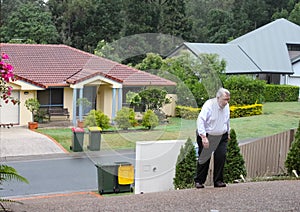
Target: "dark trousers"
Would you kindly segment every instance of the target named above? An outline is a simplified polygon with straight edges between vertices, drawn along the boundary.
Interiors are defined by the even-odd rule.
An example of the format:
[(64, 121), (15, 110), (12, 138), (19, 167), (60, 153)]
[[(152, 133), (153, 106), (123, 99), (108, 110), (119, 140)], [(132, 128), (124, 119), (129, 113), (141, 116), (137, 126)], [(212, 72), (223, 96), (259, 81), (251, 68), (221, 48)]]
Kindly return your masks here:
[[(227, 145), (228, 139), (228, 133), (224, 133), (221, 137), (220, 143), (214, 152), (214, 166), (213, 179), (214, 183), (219, 182), (223, 182), (223, 171), (226, 158)], [(205, 183), (208, 173), (210, 161), (210, 157), (204, 164), (199, 164), (199, 162), (197, 162), (196, 174), (195, 177), (194, 181), (203, 184)], [(198, 155), (200, 156), (201, 153), (203, 148), (202, 141), (201, 137), (196, 132), (197, 136), (197, 141), (199, 149)], [(209, 135), (207, 135), (208, 137), (208, 141), (209, 139)]]

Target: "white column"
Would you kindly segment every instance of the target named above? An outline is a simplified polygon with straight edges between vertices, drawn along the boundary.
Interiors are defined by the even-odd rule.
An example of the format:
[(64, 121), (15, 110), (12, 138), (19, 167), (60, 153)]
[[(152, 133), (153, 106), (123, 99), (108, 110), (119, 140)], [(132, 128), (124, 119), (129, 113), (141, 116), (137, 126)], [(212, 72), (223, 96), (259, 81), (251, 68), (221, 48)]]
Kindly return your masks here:
[[(79, 105), (79, 120), (82, 121), (83, 119), (83, 106), (81, 102)], [(83, 97), (83, 88), (80, 88), (79, 93), (79, 98), (82, 99)]]
[(122, 94), (122, 88), (119, 88), (118, 91), (118, 110), (121, 110), (122, 106), (122, 98), (123, 100), (122, 96), (123, 92)]
[(73, 107), (73, 121), (72, 119), (73, 123), (73, 126), (77, 126), (76, 119), (76, 107), (77, 93), (77, 89), (75, 88), (73, 88), (73, 103), (72, 101)]
[(114, 117), (115, 119), (116, 113), (116, 88), (113, 88), (112, 91), (112, 124), (113, 122)]

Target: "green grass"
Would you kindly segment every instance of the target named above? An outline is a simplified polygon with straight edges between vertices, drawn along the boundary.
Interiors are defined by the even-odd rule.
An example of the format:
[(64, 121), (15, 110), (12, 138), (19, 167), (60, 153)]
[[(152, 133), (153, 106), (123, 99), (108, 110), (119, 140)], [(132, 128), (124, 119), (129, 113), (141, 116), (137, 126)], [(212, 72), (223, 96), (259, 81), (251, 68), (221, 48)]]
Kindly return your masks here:
[[(243, 140), (267, 136), (282, 132), (293, 128), (297, 128), (300, 120), (300, 102), (277, 102), (275, 103), (265, 103), (263, 106), (263, 114), (256, 116), (246, 117), (231, 119), (231, 128), (235, 129), (238, 141)], [(185, 140), (189, 137), (195, 139), (196, 120), (188, 120), (177, 118), (170, 118), (169, 124), (159, 126), (150, 131), (139, 131), (116, 133), (103, 133), (102, 138), (101, 149), (111, 149), (134, 148), (137, 141), (175, 140), (176, 139)], [(72, 140), (72, 133), (70, 128), (64, 128), (48, 129), (45, 128), (36, 130), (52, 137), (58, 142), (68, 151)], [(85, 146), (88, 142), (88, 134), (85, 137)]]

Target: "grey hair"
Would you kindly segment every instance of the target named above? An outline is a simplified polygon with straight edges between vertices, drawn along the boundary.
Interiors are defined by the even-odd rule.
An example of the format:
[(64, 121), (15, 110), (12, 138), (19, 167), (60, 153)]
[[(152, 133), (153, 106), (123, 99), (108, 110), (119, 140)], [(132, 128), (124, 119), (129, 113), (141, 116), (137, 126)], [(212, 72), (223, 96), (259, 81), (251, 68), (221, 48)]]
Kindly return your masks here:
[(225, 94), (230, 96), (230, 94), (229, 90), (226, 89), (221, 87), (218, 91), (216, 95), (217, 98), (222, 96), (225, 95)]

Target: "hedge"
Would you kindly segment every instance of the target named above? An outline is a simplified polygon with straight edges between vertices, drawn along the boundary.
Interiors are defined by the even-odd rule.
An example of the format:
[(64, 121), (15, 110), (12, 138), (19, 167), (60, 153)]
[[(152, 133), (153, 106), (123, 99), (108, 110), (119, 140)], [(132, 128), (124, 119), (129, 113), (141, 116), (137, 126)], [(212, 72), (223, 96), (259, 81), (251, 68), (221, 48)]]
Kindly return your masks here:
[[(241, 106), (230, 106), (230, 117), (232, 118), (245, 117), (249, 116), (258, 115), (262, 114), (262, 104), (257, 104), (256, 102), (256, 104)], [(183, 106), (176, 106), (175, 111), (175, 115), (176, 117), (180, 117), (186, 119), (191, 119), (189, 120), (197, 119), (198, 115), (201, 110), (201, 108), (195, 108)]]
[(285, 102), (298, 101), (299, 93), (299, 86), (285, 85), (281, 85), (267, 84), (265, 88), (265, 94), (264, 94), (266, 103), (267, 102)]

